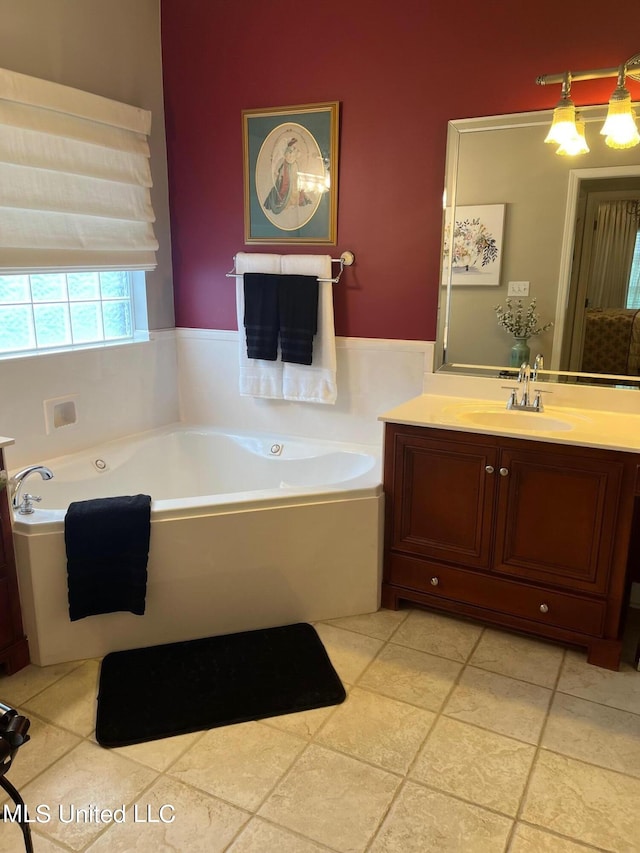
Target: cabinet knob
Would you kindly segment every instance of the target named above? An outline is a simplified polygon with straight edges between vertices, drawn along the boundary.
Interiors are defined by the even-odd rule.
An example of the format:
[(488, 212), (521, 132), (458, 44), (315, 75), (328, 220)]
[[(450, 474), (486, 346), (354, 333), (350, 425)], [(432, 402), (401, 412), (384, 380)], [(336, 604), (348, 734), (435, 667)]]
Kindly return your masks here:
[(540, 605), (539, 609), (541, 613), (547, 613), (549, 610), (548, 604), (544, 603)]
[(486, 473), (490, 474), (494, 473), (495, 468), (491, 465), (486, 465), (485, 468)]
[(437, 577), (432, 577), (430, 580), (431, 585), (434, 586), (438, 586), (439, 584), (439, 578)]
[(501, 467), (499, 470), (500, 475), (503, 477), (504, 477), (508, 476), (509, 472), (508, 468), (504, 467)]

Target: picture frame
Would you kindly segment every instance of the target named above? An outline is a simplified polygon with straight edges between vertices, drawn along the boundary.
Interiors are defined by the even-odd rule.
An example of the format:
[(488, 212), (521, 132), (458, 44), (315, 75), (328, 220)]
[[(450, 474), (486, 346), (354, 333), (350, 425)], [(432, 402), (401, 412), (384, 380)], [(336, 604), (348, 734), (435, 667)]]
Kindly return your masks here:
[(339, 102), (325, 103), (242, 111), (244, 174), (244, 210), (245, 244), (337, 244), (338, 157)]
[(446, 210), (444, 220), (443, 256), (442, 269), (443, 273), (442, 284), (448, 284), (450, 255), (449, 246), (453, 244), (451, 279), (451, 285), (486, 286), (498, 286), (500, 282), (500, 275), (502, 263), (505, 210), (506, 204), (489, 204), (485, 205), (467, 205), (454, 208), (454, 226), (452, 231), (451, 220), (451, 207)]

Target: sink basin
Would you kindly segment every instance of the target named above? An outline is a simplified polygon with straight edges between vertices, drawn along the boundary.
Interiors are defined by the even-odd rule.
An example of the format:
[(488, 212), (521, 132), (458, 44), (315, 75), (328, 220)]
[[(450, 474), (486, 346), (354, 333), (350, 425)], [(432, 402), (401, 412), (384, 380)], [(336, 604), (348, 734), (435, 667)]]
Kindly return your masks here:
[(502, 429), (542, 432), (555, 432), (572, 430), (575, 426), (569, 421), (550, 416), (542, 412), (523, 412), (516, 410), (464, 410), (457, 413), (457, 420), (483, 427)]

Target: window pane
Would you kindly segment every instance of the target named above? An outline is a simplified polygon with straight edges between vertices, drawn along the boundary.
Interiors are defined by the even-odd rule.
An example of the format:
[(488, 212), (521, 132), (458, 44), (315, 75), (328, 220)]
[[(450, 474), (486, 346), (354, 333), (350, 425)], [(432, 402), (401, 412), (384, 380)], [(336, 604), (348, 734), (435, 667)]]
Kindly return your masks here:
[(132, 299), (132, 274), (128, 271), (86, 271), (9, 275), (0, 275), (0, 355), (42, 349), (59, 348), (110, 341), (125, 341), (134, 337), (134, 321)]
[(0, 352), (17, 351), (32, 349), (36, 346), (31, 305), (27, 306), (0, 307)]
[(100, 273), (100, 279), (102, 298), (105, 299), (129, 297), (130, 293), (129, 288), (129, 273), (122, 271), (109, 271)]
[(5, 276), (0, 276), (0, 303), (7, 304), (5, 303), (30, 302), (29, 279), (28, 275), (7, 275)]
[(62, 304), (56, 304), (34, 305), (33, 309), (35, 321), (37, 342), (38, 347), (66, 346), (72, 344), (70, 329), (68, 306), (66, 302)]
[(67, 273), (67, 280), (69, 300), (75, 300), (100, 299), (100, 280), (99, 273), (95, 272), (88, 272), (86, 273)]
[(636, 236), (635, 246), (632, 264), (628, 286), (627, 301), (627, 308), (637, 309), (640, 308), (640, 229)]
[(131, 307), (129, 301), (102, 302), (104, 330), (105, 339), (111, 339), (129, 337), (132, 335), (132, 328)]
[(101, 306), (99, 302), (84, 302), (70, 304), (73, 343), (78, 344), (99, 341), (103, 339), (102, 330), (102, 325)]
[(63, 272), (53, 274), (39, 274), (31, 275), (31, 280), (32, 298), (34, 302), (45, 302), (62, 301), (67, 299), (66, 280), (66, 276)]

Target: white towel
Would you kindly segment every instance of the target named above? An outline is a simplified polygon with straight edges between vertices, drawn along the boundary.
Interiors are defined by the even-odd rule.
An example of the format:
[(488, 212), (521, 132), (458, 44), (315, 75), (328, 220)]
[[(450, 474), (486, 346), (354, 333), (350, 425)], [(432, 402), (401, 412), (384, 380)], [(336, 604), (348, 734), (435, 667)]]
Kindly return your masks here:
[[(318, 329), (313, 341), (313, 356), (311, 365), (285, 363), (283, 373), (283, 396), (287, 400), (334, 404), (337, 397), (336, 370), (336, 355), (333, 306), (333, 284), (329, 281), (320, 281), (319, 285), (318, 312)], [(322, 279), (331, 279), (331, 257), (327, 255), (282, 255), (281, 260), (281, 274), (291, 274), (315, 276)]]
[(251, 272), (279, 274), (281, 270), (281, 256), (276, 254), (256, 253), (245, 253), (241, 252), (236, 254), (235, 262), (236, 276), (236, 299), (239, 345), (239, 388), (241, 396), (248, 396), (283, 399), (283, 362), (248, 358), (244, 322), (244, 285), (242, 274)]
[[(337, 398), (335, 333), (334, 328), (333, 293), (331, 259), (330, 255), (283, 255), (239, 252), (235, 258), (236, 280), (236, 296), (239, 340), (240, 395), (299, 401), (334, 404)], [(311, 366), (248, 358), (244, 328), (244, 283), (240, 276), (246, 272), (294, 274), (315, 276), (327, 280), (319, 282), (318, 315), (318, 329), (313, 341), (313, 358)]]

